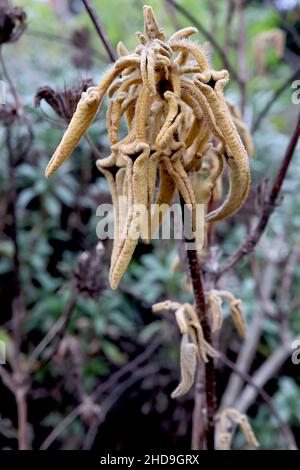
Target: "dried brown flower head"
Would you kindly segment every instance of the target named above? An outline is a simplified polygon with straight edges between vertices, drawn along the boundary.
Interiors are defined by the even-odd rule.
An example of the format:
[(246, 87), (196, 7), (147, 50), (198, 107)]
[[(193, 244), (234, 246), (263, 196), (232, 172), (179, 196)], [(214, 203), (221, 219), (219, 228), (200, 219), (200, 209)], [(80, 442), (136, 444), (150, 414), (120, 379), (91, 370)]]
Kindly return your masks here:
[[(230, 79), (227, 70), (215, 71), (210, 65), (205, 48), (197, 45), (188, 38), (198, 30), (192, 27), (185, 28), (175, 33), (167, 40), (154, 15), (151, 7), (144, 6), (144, 33), (136, 33), (140, 44), (130, 53), (121, 42), (118, 47), (120, 57), (104, 76), (98, 87), (93, 87), (82, 95), (68, 129), (46, 170), (46, 176), (50, 176), (70, 155), (94, 119), (106, 93), (108, 94), (107, 127), (111, 148), (111, 156), (97, 161), (97, 167), (106, 177), (110, 186), (116, 216), (114, 243), (110, 274), (110, 283), (113, 289), (117, 287), (131, 258), (140, 235), (146, 241), (150, 239), (164, 216), (155, 209), (151, 214), (151, 205), (155, 200), (156, 208), (162, 205), (169, 208), (178, 192), (191, 211), (193, 229), (199, 240), (203, 240), (204, 223), (196, 224), (197, 191), (201, 193), (201, 178), (195, 188), (192, 182), (195, 173), (203, 170), (202, 165), (206, 164), (204, 157), (211, 147), (214, 155), (209, 176), (209, 186), (205, 181), (202, 193), (212, 194), (221, 176), (224, 161), (228, 168), (230, 186), (228, 194), (222, 205), (206, 216), (207, 221), (216, 221), (226, 218), (238, 210), (245, 200), (249, 191), (250, 179), (248, 156), (222, 92)], [(126, 137), (120, 138), (121, 122), (125, 122), (127, 129)], [(145, 233), (143, 229), (146, 220), (151, 222), (149, 230)], [(127, 201), (125, 205), (120, 204), (120, 196)], [(158, 191), (156, 191), (157, 173), (159, 177)], [(145, 207), (145, 212), (141, 213), (140, 207)], [(220, 198), (220, 189), (215, 200)]]
[(247, 416), (241, 413), (237, 410), (232, 408), (226, 408), (220, 412), (216, 418), (218, 422), (219, 426), (219, 446), (220, 450), (230, 450), (234, 431), (232, 427), (232, 423), (239, 426), (246, 439), (247, 443), (254, 448), (258, 448), (260, 444), (259, 443), (256, 438), (249, 422)]
[(76, 68), (82, 69), (86, 70), (91, 68), (93, 66), (92, 47), (91, 49), (90, 34), (88, 28), (84, 27), (79, 29), (74, 30), (71, 37), (71, 42), (74, 47), (75, 51), (72, 57), (72, 61)]

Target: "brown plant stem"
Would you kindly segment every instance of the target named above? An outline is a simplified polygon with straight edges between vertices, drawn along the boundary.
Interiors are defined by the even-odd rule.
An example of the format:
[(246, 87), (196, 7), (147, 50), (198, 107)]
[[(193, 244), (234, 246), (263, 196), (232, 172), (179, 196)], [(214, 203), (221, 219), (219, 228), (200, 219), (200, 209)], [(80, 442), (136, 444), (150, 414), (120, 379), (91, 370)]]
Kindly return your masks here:
[(117, 56), (111, 43), (109, 40), (107, 35), (96, 13), (89, 0), (82, 0), (89, 15), (101, 40), (104, 46), (111, 61), (114, 62), (117, 60)]
[[(205, 338), (212, 345), (212, 335), (206, 305), (201, 270), (197, 250), (190, 247), (196, 245), (196, 241), (195, 238), (191, 239), (186, 237), (186, 232), (184, 234), (186, 249), (186, 255), (188, 262), (189, 273), (192, 282), (196, 311), (199, 317)], [(213, 358), (210, 357), (208, 361), (205, 365), (205, 381), (206, 403), (206, 430), (205, 434), (207, 449), (210, 450), (214, 450), (215, 418), (217, 404), (216, 395), (215, 367)], [(195, 437), (193, 439), (196, 450), (203, 447), (202, 436), (199, 435), (197, 445)], [(190, 213), (184, 210), (184, 203), (181, 198), (182, 215), (186, 217)], [(185, 227), (187, 221), (183, 220)], [(190, 227), (192, 221), (188, 221)], [(198, 426), (197, 422), (192, 424)], [(194, 416), (199, 414), (195, 412)], [(197, 390), (198, 384), (197, 383), (196, 388)]]
[(296, 127), (292, 135), (280, 167), (279, 171), (269, 195), (263, 206), (261, 214), (257, 224), (245, 241), (219, 268), (215, 274), (219, 276), (231, 268), (241, 259), (252, 251), (259, 241), (268, 223), (270, 218), (276, 207), (277, 199), (285, 178), (296, 148), (300, 135), (300, 116), (299, 114)]

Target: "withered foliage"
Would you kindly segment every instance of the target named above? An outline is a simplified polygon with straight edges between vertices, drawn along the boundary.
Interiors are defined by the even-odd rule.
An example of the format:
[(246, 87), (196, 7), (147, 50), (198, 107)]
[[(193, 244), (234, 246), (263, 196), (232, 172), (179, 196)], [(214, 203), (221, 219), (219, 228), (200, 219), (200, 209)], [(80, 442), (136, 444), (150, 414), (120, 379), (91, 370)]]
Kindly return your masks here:
[[(68, 129), (46, 169), (46, 176), (51, 176), (70, 155), (93, 121), (106, 93), (108, 94), (107, 127), (111, 148), (111, 156), (97, 161), (97, 167), (106, 177), (110, 186), (115, 212), (115, 229), (110, 276), (111, 288), (117, 288), (135, 249), (140, 234), (146, 242), (150, 239), (162, 219), (155, 209), (152, 214), (151, 205), (155, 201), (157, 207), (163, 205), (170, 206), (178, 192), (191, 210), (193, 231), (203, 240), (204, 222), (196, 223), (196, 202), (208, 202), (212, 195), (218, 200), (221, 193), (219, 180), (226, 163), (230, 182), (229, 192), (221, 206), (206, 215), (206, 220), (212, 222), (226, 218), (238, 210), (245, 200), (249, 191), (250, 175), (247, 153), (232, 116), (222, 92), (230, 79), (227, 70), (215, 71), (210, 64), (205, 48), (198, 46), (188, 38), (198, 30), (192, 27), (182, 29), (166, 40), (164, 33), (157, 22), (150, 6), (144, 6), (144, 23), (145, 33), (136, 33), (140, 43), (131, 54), (123, 44), (119, 43), (118, 50), (120, 57), (104, 76), (99, 85), (88, 89), (81, 97)], [(121, 139), (119, 134), (122, 119), (127, 125), (127, 135)], [(148, 229), (145, 234), (142, 230), (146, 220)], [(156, 191), (157, 172), (159, 175), (159, 185)], [(142, 216), (140, 207), (147, 208)], [(120, 198), (126, 201), (125, 205), (120, 203)]]

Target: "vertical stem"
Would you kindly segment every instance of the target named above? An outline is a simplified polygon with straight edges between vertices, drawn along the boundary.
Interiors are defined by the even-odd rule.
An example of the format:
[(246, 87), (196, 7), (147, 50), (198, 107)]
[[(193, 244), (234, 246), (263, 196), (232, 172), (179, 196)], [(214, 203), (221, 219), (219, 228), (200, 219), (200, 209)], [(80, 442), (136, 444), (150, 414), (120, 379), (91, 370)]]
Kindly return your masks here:
[[(204, 293), (201, 271), (197, 250), (195, 249), (190, 249), (189, 244), (196, 246), (195, 239), (187, 239), (185, 232), (184, 234), (186, 245), (186, 254), (190, 276), (192, 283), (194, 295), (196, 312), (198, 314), (206, 341), (212, 344), (212, 335), (208, 317)], [(207, 420), (205, 433), (207, 449), (210, 450), (214, 450), (215, 419), (216, 407), (216, 393), (215, 370), (213, 358), (209, 357), (208, 361), (205, 365), (205, 381), (206, 403), (206, 416)], [(198, 443), (194, 434), (193, 436), (193, 445), (197, 448), (194, 450), (201, 448), (203, 439), (201, 435), (198, 436)], [(182, 215), (183, 219), (190, 212), (184, 210), (184, 203), (181, 198)], [(201, 393), (201, 383), (196, 383), (196, 393)], [(201, 420), (201, 414), (195, 410), (194, 417)], [(198, 423), (193, 423), (193, 425), (198, 427)], [(196, 400), (195, 406), (199, 406), (197, 404), (198, 400)], [(184, 220), (184, 227), (187, 222)], [(191, 221), (189, 221), (189, 226), (191, 226)]]

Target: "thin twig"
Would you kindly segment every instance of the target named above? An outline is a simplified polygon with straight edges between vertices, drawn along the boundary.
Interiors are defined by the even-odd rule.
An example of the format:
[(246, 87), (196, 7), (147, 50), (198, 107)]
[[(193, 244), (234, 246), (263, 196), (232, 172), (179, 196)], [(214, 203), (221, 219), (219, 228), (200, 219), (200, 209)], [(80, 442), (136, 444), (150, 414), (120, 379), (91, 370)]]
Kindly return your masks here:
[(125, 375), (133, 371), (141, 364), (151, 357), (161, 344), (161, 340), (162, 339), (158, 338), (152, 342), (147, 346), (143, 352), (131, 361), (126, 364), (120, 369), (110, 376), (107, 381), (99, 385), (92, 394), (92, 399), (97, 400), (100, 395), (106, 392), (119, 382), (119, 380)]
[[(255, 400), (258, 393), (258, 389), (262, 389), (269, 380), (273, 378), (286, 360), (289, 356), (291, 352), (291, 343), (294, 341), (299, 341), (300, 335), (297, 336), (290, 341), (282, 345), (274, 351), (255, 373), (252, 377), (252, 381), (256, 388), (253, 387), (253, 385), (248, 384), (239, 397), (236, 403), (236, 407), (240, 412), (245, 413), (247, 410)], [(295, 448), (297, 448), (295, 444)]]
[(294, 245), (291, 251), (290, 255), (288, 259), (283, 273), (281, 285), (279, 292), (279, 304), (281, 310), (286, 310), (287, 301), (289, 292), (292, 285), (293, 277), (295, 269), (299, 263), (300, 259), (300, 239)]
[(223, 49), (225, 54), (229, 54), (231, 43), (231, 33), (232, 21), (234, 16), (235, 8), (235, 1), (233, 0), (227, 0), (227, 5), (225, 21), (224, 26), (224, 45)]
[(61, 316), (54, 324), (38, 345), (35, 348), (31, 354), (29, 360), (29, 367), (31, 368), (34, 364), (35, 362), (44, 350), (48, 345), (56, 336), (63, 326), (66, 320), (65, 316)]
[(3, 75), (3, 76), (9, 85), (10, 90), (15, 103), (16, 112), (18, 117), (21, 117), (27, 129), (28, 135), (28, 140), (22, 150), (18, 150), (18, 155), (20, 159), (24, 157), (27, 153), (30, 148), (32, 142), (34, 137), (33, 130), (31, 124), (24, 111), (24, 107), (20, 97), (18, 93), (8, 70), (5, 63), (2, 46), (0, 46), (0, 63)]
[[(217, 32), (218, 24), (217, 19), (218, 9), (217, 4), (217, 0), (211, 0), (210, 3), (210, 17), (211, 24), (210, 22), (211, 31), (214, 31), (217, 36)], [(212, 59), (214, 58), (212, 55)]]
[(237, 6), (238, 28), (238, 49), (237, 53), (238, 63), (239, 86), (240, 90), (240, 110), (243, 117), (245, 113), (246, 100), (247, 72), (247, 55), (246, 42), (247, 40), (246, 35), (245, 12), (245, 0), (236, 0)]
[[(66, 44), (67, 45), (71, 46), (75, 49), (78, 49), (77, 48), (72, 41), (72, 39), (68, 37), (60, 35), (42, 31), (30, 29), (27, 29), (25, 33), (26, 35), (43, 39), (47, 41), (52, 41)], [(105, 55), (91, 47), (89, 47), (92, 56), (102, 62), (107, 63), (107, 59), (106, 55)]]
[[(272, 294), (275, 281), (276, 271), (273, 258), (269, 260), (261, 274), (261, 270), (258, 267), (255, 259), (253, 255), (250, 260), (251, 262), (251, 273), (254, 280), (255, 278), (255, 293), (260, 302), (258, 310), (254, 316), (251, 328), (239, 350), (237, 359), (235, 361), (236, 367), (244, 373), (248, 373), (250, 369), (257, 352), (260, 339), (262, 333), (263, 321), (265, 317), (265, 304), (270, 301)], [(232, 374), (229, 379), (225, 390), (222, 397), (221, 403), (222, 407), (229, 407), (233, 406), (242, 389), (243, 383), (241, 377), (235, 374)]]
[(264, 204), (258, 223), (247, 238), (241, 245), (218, 269), (217, 276), (219, 276), (234, 266), (241, 259), (252, 251), (259, 241), (267, 225), (270, 218), (276, 207), (276, 203), (283, 183), (294, 154), (300, 135), (300, 115), (299, 117), (295, 129), (292, 135), (273, 186), (267, 199)]
[(101, 40), (107, 52), (108, 56), (113, 63), (117, 60), (117, 56), (111, 43), (108, 38), (106, 33), (96, 13), (89, 0), (82, 0), (89, 15)]
[(81, 404), (75, 407), (63, 420), (58, 423), (58, 424), (51, 432), (43, 442), (41, 446), (40, 445), (40, 450), (47, 450), (57, 438), (75, 419), (80, 416), (81, 412)]

